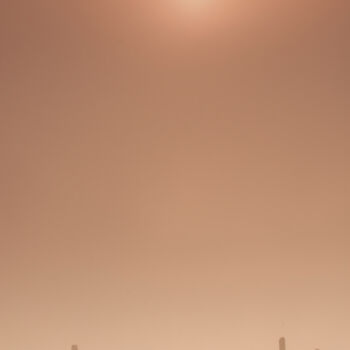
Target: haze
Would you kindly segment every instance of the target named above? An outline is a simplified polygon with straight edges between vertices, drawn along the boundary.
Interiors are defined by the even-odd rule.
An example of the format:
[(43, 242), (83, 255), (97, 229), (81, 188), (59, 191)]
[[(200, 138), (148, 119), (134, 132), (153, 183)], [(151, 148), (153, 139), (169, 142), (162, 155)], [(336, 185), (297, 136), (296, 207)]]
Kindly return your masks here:
[(19, 0), (0, 3), (0, 162), (0, 348), (6, 350), (68, 350), (72, 344), (79, 344), (79, 350), (274, 350), (279, 336), (287, 336), (289, 350), (348, 350), (350, 317), (349, 164), (349, 69), (348, 10), (344, 1), (212, 1), (212, 10), (205, 13), (174, 11), (170, 1), (69, 1)]

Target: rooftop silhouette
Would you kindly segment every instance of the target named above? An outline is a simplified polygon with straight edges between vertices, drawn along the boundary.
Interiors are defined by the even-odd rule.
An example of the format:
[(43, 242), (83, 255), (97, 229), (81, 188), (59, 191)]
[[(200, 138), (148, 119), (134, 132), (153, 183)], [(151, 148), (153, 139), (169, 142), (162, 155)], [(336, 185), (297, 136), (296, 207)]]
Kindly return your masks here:
[[(281, 337), (280, 339), (279, 337), (279, 350), (286, 350), (286, 341), (285, 337)], [(71, 350), (78, 350), (78, 345), (72, 345)], [(315, 350), (319, 350), (317, 347)]]

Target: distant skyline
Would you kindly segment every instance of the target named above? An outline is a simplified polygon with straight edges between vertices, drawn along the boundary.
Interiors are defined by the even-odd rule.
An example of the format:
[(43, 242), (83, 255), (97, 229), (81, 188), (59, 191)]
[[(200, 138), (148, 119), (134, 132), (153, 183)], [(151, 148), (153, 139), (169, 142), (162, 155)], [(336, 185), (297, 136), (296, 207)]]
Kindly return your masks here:
[[(284, 350), (288, 349), (286, 347), (286, 339), (284, 337), (280, 337), (279, 340), (278, 346), (279, 344), (278, 350)], [(79, 350), (78, 345), (72, 345), (71, 350)], [(317, 348), (316, 350), (318, 350)]]

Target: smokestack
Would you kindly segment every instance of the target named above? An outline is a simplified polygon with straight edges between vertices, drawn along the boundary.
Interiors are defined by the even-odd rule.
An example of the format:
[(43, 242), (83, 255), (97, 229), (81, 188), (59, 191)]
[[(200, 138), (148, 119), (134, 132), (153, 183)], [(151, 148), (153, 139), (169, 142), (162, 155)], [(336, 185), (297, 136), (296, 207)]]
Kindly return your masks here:
[(72, 345), (71, 350), (78, 350), (78, 345)]
[(286, 350), (286, 341), (284, 337), (283, 337), (279, 339), (279, 350)]

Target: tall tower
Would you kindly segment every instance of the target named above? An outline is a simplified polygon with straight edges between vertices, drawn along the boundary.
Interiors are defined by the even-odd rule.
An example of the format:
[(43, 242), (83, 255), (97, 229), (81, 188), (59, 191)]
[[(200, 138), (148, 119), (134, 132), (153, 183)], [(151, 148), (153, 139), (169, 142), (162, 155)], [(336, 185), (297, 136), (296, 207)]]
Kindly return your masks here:
[(78, 350), (78, 345), (72, 345), (71, 350)]
[[(279, 350), (286, 350), (286, 341), (284, 337), (283, 337), (279, 339)], [(74, 350), (73, 348), (72, 350)], [(77, 350), (76, 348), (75, 350)]]

